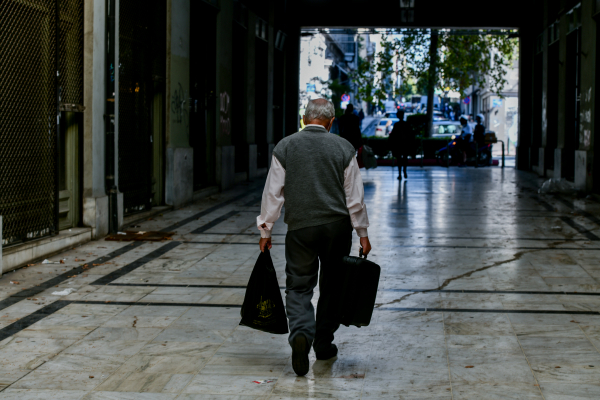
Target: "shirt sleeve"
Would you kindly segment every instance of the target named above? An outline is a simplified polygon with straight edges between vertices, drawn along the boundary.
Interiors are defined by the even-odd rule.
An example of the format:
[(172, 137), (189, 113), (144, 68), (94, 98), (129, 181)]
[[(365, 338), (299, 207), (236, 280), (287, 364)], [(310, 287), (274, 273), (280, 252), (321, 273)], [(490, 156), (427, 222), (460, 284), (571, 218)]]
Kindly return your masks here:
[(356, 157), (353, 157), (352, 160), (344, 172), (344, 188), (346, 199), (346, 204), (350, 214), (351, 222), (359, 237), (367, 237), (368, 235), (367, 229), (369, 224), (366, 205), (364, 203), (364, 188), (362, 179)]
[(270, 238), (273, 225), (280, 216), (282, 207), (284, 203), (284, 194), (285, 170), (277, 158), (273, 156), (271, 164), (263, 192), (261, 206), (261, 213), (257, 218), (257, 226), (261, 233), (261, 238)]

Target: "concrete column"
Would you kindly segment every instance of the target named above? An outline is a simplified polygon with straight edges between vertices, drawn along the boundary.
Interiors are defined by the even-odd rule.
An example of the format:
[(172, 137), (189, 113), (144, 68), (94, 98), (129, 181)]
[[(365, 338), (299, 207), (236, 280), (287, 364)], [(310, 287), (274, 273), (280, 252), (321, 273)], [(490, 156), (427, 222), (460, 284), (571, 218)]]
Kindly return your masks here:
[[(126, 0), (115, 0), (116, 21), (115, 22), (115, 58), (116, 56), (115, 64), (117, 67), (115, 75), (115, 128), (114, 143), (109, 145), (114, 145), (114, 151), (115, 157), (114, 161), (115, 181), (115, 187), (119, 187), (119, 138), (119, 90), (120, 74), (117, 72), (120, 65), (119, 59), (120, 49), (120, 41), (116, 39), (120, 37), (120, 1), (128, 1)], [(117, 196), (117, 213), (118, 225), (120, 228), (123, 224), (124, 212), (124, 194), (118, 191)]]
[(300, 48), (300, 28), (292, 18), (292, 15), (289, 15), (289, 24), (286, 30), (287, 35), (285, 47), (285, 64), (286, 90), (284, 95), (285, 109), (285, 128), (284, 137), (293, 134), (299, 130), (299, 88)]
[(86, 109), (84, 113), (83, 158), (83, 225), (92, 228), (92, 238), (99, 238), (105, 236), (109, 231), (109, 204), (105, 189), (105, 123), (104, 119), (105, 109), (105, 71), (106, 65), (105, 14), (105, 0), (84, 1), (84, 105)]
[(256, 54), (256, 37), (255, 33), (256, 25), (256, 14), (252, 12), (248, 12), (247, 56), (246, 79), (247, 84), (246, 101), (247, 106), (246, 115), (246, 140), (248, 144), (248, 161), (249, 165), (248, 172), (248, 179), (253, 180), (257, 174), (257, 150), (255, 132), (255, 121), (256, 115), (255, 110), (256, 70), (255, 62)]
[(596, 29), (596, 23), (592, 17), (594, 10), (594, 5), (592, 0), (584, 0), (582, 3), (581, 18), (582, 16), (581, 35), (582, 39), (581, 46), (581, 84), (579, 149), (576, 153), (575, 170), (575, 185), (578, 189), (591, 192), (593, 184), (593, 144), (595, 128), (594, 123), (596, 75), (596, 40), (597, 36)]
[(533, 120), (532, 116), (533, 110), (533, 78), (534, 39), (531, 27), (525, 26), (520, 30), (519, 47), (519, 136), (518, 143), (516, 147), (516, 168), (523, 170), (531, 170), (531, 148), (533, 137)]
[[(274, 143), (274, 131), (273, 133), (274, 125), (273, 115), (274, 95), (274, 72), (275, 36), (274, 23), (275, 15), (274, 2), (269, 2), (268, 40), (268, 49), (267, 72), (268, 70), (267, 87), (267, 143), (272, 144)], [(270, 164), (271, 155), (271, 151), (269, 151), (269, 159), (268, 164)]]
[(231, 114), (232, 70), (233, 11), (233, 0), (221, 0), (220, 4), (221, 8), (217, 18), (217, 95), (216, 118), (217, 124), (216, 153), (216, 180), (222, 191), (234, 185), (235, 176), (235, 149), (232, 145), (231, 132), (235, 121), (232, 121)]
[(189, 143), (189, 118), (190, 106), (189, 74), (190, 62), (189, 51), (190, 29), (190, 0), (167, 0), (167, 26), (166, 107), (166, 161), (165, 202), (176, 207), (184, 205), (192, 201), (193, 189), (193, 150)]
[(562, 160), (564, 150), (566, 130), (566, 83), (567, 79), (566, 72), (566, 62), (567, 42), (566, 38), (568, 26), (567, 18), (563, 15), (559, 21), (559, 62), (558, 69), (559, 73), (558, 80), (558, 106), (557, 148), (554, 151), (554, 178), (558, 179), (562, 178), (563, 158)]
[[(547, 142), (548, 112), (548, 57), (549, 53), (548, 49), (549, 41), (548, 30), (544, 29), (543, 33), (542, 48), (542, 93), (541, 98), (533, 101), (541, 101), (541, 141), (539, 150), (538, 167), (537, 173), (541, 176), (545, 176), (546, 172), (545, 153)], [(545, 1), (543, 8), (543, 26), (548, 27), (548, 3)]]

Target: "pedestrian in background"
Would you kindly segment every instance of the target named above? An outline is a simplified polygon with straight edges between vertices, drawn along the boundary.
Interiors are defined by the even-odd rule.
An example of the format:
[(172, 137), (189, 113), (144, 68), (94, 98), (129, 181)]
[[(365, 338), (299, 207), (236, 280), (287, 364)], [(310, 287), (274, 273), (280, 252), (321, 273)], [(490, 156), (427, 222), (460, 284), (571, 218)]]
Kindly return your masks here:
[(477, 124), (474, 129), (473, 134), (474, 140), (477, 144), (478, 147), (482, 147), (485, 143), (485, 128), (484, 124), (485, 118), (482, 114), (477, 114), (476, 119)]
[(398, 161), (399, 175), (397, 179), (402, 180), (402, 168), (403, 170), (404, 178), (407, 178), (407, 160), (409, 155), (412, 154), (415, 140), (412, 130), (404, 120), (404, 110), (399, 110), (396, 114), (399, 121), (395, 123), (391, 132), (389, 135), (388, 141), (393, 155)]
[(357, 151), (362, 146), (362, 136), (360, 126), (360, 121), (358, 116), (354, 114), (354, 108), (352, 104), (348, 104), (343, 116), (339, 118), (338, 124), (340, 132), (340, 136), (349, 141)]
[[(304, 117), (305, 129), (281, 140), (273, 150), (273, 156), (262, 198), (261, 215), (257, 217), (257, 224), (261, 232), (260, 251), (271, 248), (271, 232), (285, 202), (285, 223), (289, 226), (285, 241), (286, 273), (286, 310), (289, 322), (289, 342), (292, 348), (292, 366), (297, 375), (304, 376), (309, 370), (309, 352), (312, 344), (318, 360), (325, 360), (337, 355), (337, 346), (333, 344), (334, 334), (340, 326), (338, 321), (341, 297), (343, 257), (349, 255), (352, 242), (352, 228), (356, 230), (365, 256), (371, 249), (367, 229), (369, 225), (366, 207), (364, 203), (364, 188), (354, 149), (347, 141), (328, 132), (335, 118), (335, 111), (332, 103), (324, 99), (317, 99), (309, 102)], [(318, 279), (320, 290), (316, 318), (311, 300)]]

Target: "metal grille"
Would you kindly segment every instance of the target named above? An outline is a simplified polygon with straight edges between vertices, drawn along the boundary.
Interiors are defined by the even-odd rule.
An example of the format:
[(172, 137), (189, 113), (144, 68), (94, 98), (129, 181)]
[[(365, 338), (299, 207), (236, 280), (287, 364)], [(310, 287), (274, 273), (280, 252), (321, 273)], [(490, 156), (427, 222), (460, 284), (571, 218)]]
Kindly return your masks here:
[(60, 0), (59, 4), (60, 20), (60, 24), (58, 52), (59, 72), (60, 70), (59, 81), (61, 98), (61, 102), (66, 103), (83, 105), (83, 23), (84, 19), (83, 12), (83, 1), (79, 0)]
[(56, 170), (57, 99), (56, 92), (56, 0), (19, 1), (15, 0), (2, 0), (0, 6), (0, 213), (3, 217), (3, 246), (49, 234), (55, 228)]
[(119, 31), (119, 98), (118, 102), (119, 122), (118, 144), (119, 152), (119, 190), (124, 194), (124, 210), (126, 214), (151, 208), (152, 186), (152, 107), (155, 95), (165, 77), (165, 47), (166, 43), (165, 16), (165, 0), (129, 0), (120, 2)]
[(57, 114), (60, 89), (62, 101), (74, 104), (83, 104), (83, 2), (76, 0), (5, 0), (0, 3), (0, 89), (0, 213), (3, 217), (3, 246), (9, 245), (44, 236), (58, 230), (58, 150), (57, 146), (58, 124)]

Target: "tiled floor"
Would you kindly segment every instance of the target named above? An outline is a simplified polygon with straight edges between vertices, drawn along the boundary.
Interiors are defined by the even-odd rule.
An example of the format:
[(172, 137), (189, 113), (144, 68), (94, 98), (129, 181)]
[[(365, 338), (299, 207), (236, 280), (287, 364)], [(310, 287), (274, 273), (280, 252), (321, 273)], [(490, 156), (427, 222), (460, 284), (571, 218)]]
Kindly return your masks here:
[[(326, 398), (336, 399), (599, 399), (600, 391), (600, 204), (592, 199), (536, 194), (541, 180), (510, 168), (471, 169), (412, 168), (406, 181), (399, 182), (389, 167), (363, 173), (371, 226), (372, 259), (383, 267), (379, 295), (371, 326), (363, 328), (341, 328), (336, 338), (340, 353), (337, 359), (316, 362), (311, 352), (312, 368), (305, 378), (294, 376), (287, 337), (254, 331), (237, 325), (245, 287), (258, 254), (258, 237), (254, 222), (259, 210), (260, 182), (240, 187), (140, 224), (138, 229), (176, 231), (173, 242), (145, 243), (92, 242), (50, 259), (65, 263), (36, 265), (0, 277), (0, 399), (128, 399), (237, 400)], [(272, 253), (280, 284), (284, 286), (284, 223), (276, 224)], [(69, 295), (55, 294), (73, 288)]]

